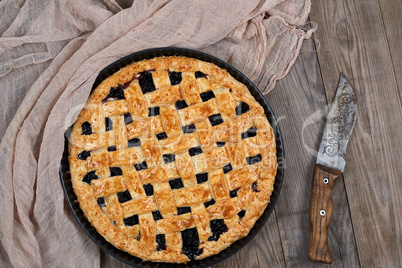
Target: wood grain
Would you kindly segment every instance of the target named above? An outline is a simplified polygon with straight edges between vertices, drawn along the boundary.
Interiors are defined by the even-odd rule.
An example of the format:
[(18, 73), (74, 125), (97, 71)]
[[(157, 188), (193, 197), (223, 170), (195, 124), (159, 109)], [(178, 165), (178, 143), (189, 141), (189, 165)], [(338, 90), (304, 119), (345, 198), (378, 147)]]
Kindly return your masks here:
[[(383, 26), (380, 9), (377, 1), (335, 1), (314, 1), (315, 6), (310, 15), (311, 19), (328, 28), (332, 25), (337, 25), (345, 30), (335, 33), (329, 30), (318, 32), (315, 37), (321, 41), (321, 50), (317, 52), (320, 66), (327, 96), (333, 96), (335, 91), (334, 80), (334, 72), (344, 71), (352, 81), (357, 96), (359, 111), (354, 132), (351, 139), (346, 157), (346, 168), (344, 174), (346, 188), (360, 264), (364, 267), (400, 267), (401, 263), (401, 198), (398, 192), (402, 189), (400, 180), (396, 174), (402, 174), (400, 162), (401, 156), (401, 104), (386, 37)], [(328, 2), (335, 3), (331, 6)]]
[(402, 52), (401, 48), (402, 34), (402, 18), (400, 14), (402, 10), (402, 1), (388, 0), (380, 0), (379, 4), (384, 25), (384, 29), (388, 43), (391, 58), (395, 75), (397, 81), (400, 98), (402, 98)]
[(328, 247), (328, 234), (333, 212), (333, 201), (332, 196), (333, 188), (337, 179), (342, 173), (341, 171), (323, 166), (323, 165), (316, 164), (314, 173), (309, 210), (309, 244), (307, 254), (308, 258), (312, 261), (321, 262), (329, 264), (332, 263), (331, 253)]

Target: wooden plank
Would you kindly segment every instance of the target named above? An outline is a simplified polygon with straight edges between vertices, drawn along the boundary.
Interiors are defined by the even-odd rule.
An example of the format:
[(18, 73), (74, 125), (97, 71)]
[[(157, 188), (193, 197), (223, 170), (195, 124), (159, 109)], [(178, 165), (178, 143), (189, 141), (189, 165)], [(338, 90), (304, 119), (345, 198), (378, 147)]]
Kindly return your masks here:
[[(311, 187), (316, 156), (314, 152), (318, 149), (325, 121), (325, 113), (324, 108), (327, 104), (325, 93), (322, 82), (314, 46), (312, 40), (306, 40), (303, 45), (301, 54), (287, 76), (277, 84), (276, 88), (269, 94), (267, 99), (280, 119), (280, 124), (284, 138), (286, 157), (286, 166), (284, 184), (276, 209), (287, 267), (311, 267), (324, 265), (311, 262), (307, 259), (307, 251), (309, 235), (308, 215)], [(358, 261), (348, 205), (344, 185), (340, 180), (335, 186), (333, 193), (334, 211), (329, 234), (329, 245), (333, 259), (333, 266), (358, 266)]]
[(366, 267), (401, 267), (401, 244), (402, 200), (399, 193), (402, 189), (401, 181), (397, 176), (402, 173), (402, 165), (400, 164), (402, 143), (401, 137), (402, 129), (402, 108), (389, 50), (382, 21), (380, 9), (377, 1), (350, 1), (334, 0), (332, 1), (315, 1), (310, 16), (311, 20), (315, 21), (321, 26), (322, 30), (316, 33), (316, 37), (321, 43), (321, 49), (318, 54), (324, 84), (328, 98), (334, 97), (336, 85), (335, 74), (342, 70), (351, 80), (357, 96), (359, 110), (355, 129), (351, 139), (346, 157), (347, 166), (344, 173), (344, 177), (358, 253), (361, 266)]
[(230, 258), (213, 267), (234, 267), (226, 264), (228, 263), (234, 264), (233, 258), (236, 260), (235, 264), (239, 267), (285, 267), (285, 262), (283, 257), (282, 246), (279, 234), (277, 219), (276, 220), (275, 210), (271, 215), (267, 222), (261, 230), (247, 246)]
[(402, 99), (402, 52), (401, 48), (402, 34), (402, 17), (400, 14), (402, 10), (402, 1), (394, 0), (380, 0), (379, 3), (380, 7), (386, 35), (390, 52), (392, 62), (394, 71), (397, 81), (400, 97)]

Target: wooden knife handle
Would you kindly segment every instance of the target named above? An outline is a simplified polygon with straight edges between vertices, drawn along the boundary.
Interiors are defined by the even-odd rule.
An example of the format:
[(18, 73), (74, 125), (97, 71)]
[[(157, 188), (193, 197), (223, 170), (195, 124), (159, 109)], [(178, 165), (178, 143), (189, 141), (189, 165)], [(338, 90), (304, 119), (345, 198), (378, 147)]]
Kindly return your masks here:
[(328, 246), (328, 232), (333, 210), (333, 206), (332, 193), (334, 184), (337, 179), (342, 173), (341, 171), (323, 166), (319, 164), (316, 164), (314, 174), (311, 196), (309, 214), (309, 240), (308, 253), (307, 253), (309, 260), (319, 262), (330, 264), (332, 260)]

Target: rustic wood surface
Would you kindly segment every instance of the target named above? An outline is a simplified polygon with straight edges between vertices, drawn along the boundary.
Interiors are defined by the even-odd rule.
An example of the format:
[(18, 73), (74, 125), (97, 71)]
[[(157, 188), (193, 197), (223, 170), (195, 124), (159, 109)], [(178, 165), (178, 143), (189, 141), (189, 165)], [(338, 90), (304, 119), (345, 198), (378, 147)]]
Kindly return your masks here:
[[(283, 135), (286, 157), (286, 166), (283, 188), (274, 212), (260, 233), (244, 248), (236, 254), (215, 267), (324, 267), (402, 267), (402, 162), (402, 107), (401, 103), (402, 87), (402, 2), (398, 0), (332, 0), (324, 1), (312, 0), (310, 20), (318, 23), (319, 27), (313, 38), (305, 41), (300, 55), (287, 76), (278, 82), (276, 86), (266, 97), (277, 116)], [(347, 150), (345, 171), (335, 184), (333, 191), (333, 215), (329, 231), (329, 246), (333, 261), (330, 265), (310, 262), (307, 257), (308, 237), (308, 217), (311, 188), (316, 158), (314, 152), (319, 146), (324, 124), (324, 109), (334, 98), (340, 71), (350, 79), (357, 97), (358, 109), (357, 121)], [(129, 267), (102, 252), (102, 267)]]

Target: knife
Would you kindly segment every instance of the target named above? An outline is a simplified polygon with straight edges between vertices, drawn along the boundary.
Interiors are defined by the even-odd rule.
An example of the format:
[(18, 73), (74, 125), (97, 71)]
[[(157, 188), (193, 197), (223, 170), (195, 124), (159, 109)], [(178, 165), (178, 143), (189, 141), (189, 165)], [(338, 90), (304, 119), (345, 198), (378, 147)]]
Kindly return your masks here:
[(312, 261), (321, 262), (331, 264), (332, 260), (328, 246), (328, 232), (333, 210), (332, 194), (334, 183), (343, 172), (345, 167), (344, 154), (354, 126), (357, 112), (356, 98), (350, 83), (344, 74), (340, 73), (339, 83), (334, 101), (327, 116), (327, 121), (324, 130), (322, 139), (318, 153), (317, 160), (314, 171), (309, 212), (309, 235), (308, 258)]

